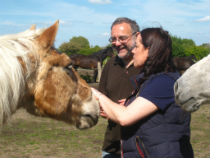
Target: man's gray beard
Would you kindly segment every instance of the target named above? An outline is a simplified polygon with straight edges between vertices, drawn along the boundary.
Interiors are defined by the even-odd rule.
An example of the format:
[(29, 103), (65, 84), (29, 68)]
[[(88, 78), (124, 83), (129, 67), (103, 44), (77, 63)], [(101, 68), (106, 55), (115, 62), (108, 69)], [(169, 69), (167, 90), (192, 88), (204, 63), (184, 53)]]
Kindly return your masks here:
[(126, 47), (128, 48), (126, 48), (128, 52), (127, 52), (126, 56), (123, 57), (123, 58), (119, 56), (118, 57), (125, 60), (128, 59), (129, 59), (133, 56), (132, 51), (136, 46), (136, 41), (131, 48)]
[(128, 63), (132, 60), (133, 56), (133, 55), (129, 50), (126, 55), (122, 57), (118, 56), (121, 60), (122, 58), (122, 62), (123, 61), (126, 66), (127, 64)]
[(132, 55), (131, 51), (128, 50), (128, 51), (124, 57), (117, 56), (120, 58), (123, 59), (129, 59)]

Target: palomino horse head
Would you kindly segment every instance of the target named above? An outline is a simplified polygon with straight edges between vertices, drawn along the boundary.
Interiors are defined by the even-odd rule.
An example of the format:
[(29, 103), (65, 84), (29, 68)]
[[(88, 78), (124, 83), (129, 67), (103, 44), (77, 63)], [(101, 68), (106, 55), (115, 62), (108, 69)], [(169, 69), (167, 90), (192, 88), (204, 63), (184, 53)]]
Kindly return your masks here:
[(192, 112), (198, 110), (201, 105), (205, 105), (206, 104), (210, 105), (210, 69), (209, 71), (210, 65), (210, 55), (206, 56), (208, 57), (205, 57), (201, 60), (193, 65), (188, 69), (184, 73), (175, 83), (174, 87), (175, 97), (176, 102), (184, 109), (187, 111)]
[(35, 29), (34, 25), (30, 30), (14, 35), (8, 35), (0, 37), (0, 91), (1, 95), (0, 98), (0, 125), (20, 106), (27, 106), (32, 105), (35, 107), (39, 114), (61, 120), (66, 122), (75, 124), (80, 129), (88, 128), (96, 124), (99, 116), (99, 107), (98, 102), (94, 97), (88, 84), (82, 79), (79, 76), (71, 66), (71, 59), (65, 54), (59, 53), (53, 46), (53, 45), (59, 25), (57, 21), (54, 25), (46, 29)]

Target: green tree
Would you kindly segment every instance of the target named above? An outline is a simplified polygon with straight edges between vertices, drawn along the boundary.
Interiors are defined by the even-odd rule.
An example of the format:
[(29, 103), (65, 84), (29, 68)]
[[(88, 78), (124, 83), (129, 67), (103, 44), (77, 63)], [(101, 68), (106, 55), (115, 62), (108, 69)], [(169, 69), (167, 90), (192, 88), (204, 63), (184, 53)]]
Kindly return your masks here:
[(179, 56), (180, 57), (185, 56), (185, 50), (182, 44), (182, 42), (181, 38), (179, 38), (175, 36), (171, 36), (172, 42), (172, 52), (173, 56)]
[(72, 47), (71, 49), (69, 42), (65, 42), (61, 44), (58, 49), (59, 51), (67, 54), (71, 54)]
[(90, 47), (89, 41), (84, 37), (80, 36), (76, 37), (72, 37), (69, 42), (66, 42), (62, 43), (58, 49), (60, 50), (58, 51), (64, 52), (68, 54), (76, 53), (83, 49), (89, 49)]
[(70, 40), (70, 44), (76, 47), (80, 50), (81, 49), (85, 49), (90, 48), (90, 46), (89, 42), (85, 37), (79, 36), (78, 37), (74, 37)]
[(93, 47), (86, 49), (85, 48), (80, 50), (78, 53), (78, 54), (89, 55), (96, 52), (100, 51), (102, 48), (98, 46), (94, 46), (96, 47)]
[(197, 60), (199, 60), (208, 55), (209, 53), (209, 48), (207, 48), (201, 45), (202, 46), (196, 46), (192, 47), (187, 50), (189, 53), (190, 54), (194, 54)]
[(203, 43), (201, 46), (209, 49), (210, 51), (210, 43)]
[(194, 41), (191, 39), (182, 39), (175, 36), (170, 37), (172, 38), (172, 50), (173, 56), (177, 56), (181, 57), (195, 55), (194, 52), (195, 51), (192, 51), (196, 46)]

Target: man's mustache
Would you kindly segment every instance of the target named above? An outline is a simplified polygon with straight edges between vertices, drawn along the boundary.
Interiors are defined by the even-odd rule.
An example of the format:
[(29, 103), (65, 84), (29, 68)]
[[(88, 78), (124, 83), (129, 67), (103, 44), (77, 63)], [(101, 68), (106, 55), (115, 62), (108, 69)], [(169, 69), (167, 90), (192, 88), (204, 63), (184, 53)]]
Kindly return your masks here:
[(132, 45), (133, 46), (129, 48), (127, 45), (123, 45), (122, 47), (122, 45), (118, 46), (113, 45), (112, 47), (114, 47), (112, 48), (118, 51), (121, 49), (126, 49), (130, 54), (131, 52), (136, 46), (136, 42)]
[(115, 46), (111, 46), (118, 51), (121, 49), (125, 49), (129, 51), (129, 47), (128, 49), (127, 45), (125, 45), (121, 46), (123, 45), (117, 46), (113, 45)]

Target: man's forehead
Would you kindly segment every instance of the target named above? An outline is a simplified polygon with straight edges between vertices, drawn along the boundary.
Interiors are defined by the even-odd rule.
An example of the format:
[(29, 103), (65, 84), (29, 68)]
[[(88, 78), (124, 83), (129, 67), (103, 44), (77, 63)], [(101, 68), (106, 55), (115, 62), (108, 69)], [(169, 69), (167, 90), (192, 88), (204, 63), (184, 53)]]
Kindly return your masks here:
[(123, 24), (117, 24), (112, 27), (112, 32), (111, 30), (112, 34), (127, 34), (131, 32), (131, 30), (130, 25), (126, 23), (121, 23)]

